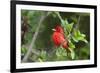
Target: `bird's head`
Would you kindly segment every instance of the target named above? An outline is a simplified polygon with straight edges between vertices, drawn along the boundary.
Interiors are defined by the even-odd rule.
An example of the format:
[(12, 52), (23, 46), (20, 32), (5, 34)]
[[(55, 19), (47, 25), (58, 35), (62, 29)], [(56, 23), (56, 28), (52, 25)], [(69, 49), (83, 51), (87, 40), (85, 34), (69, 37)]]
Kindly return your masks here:
[(57, 32), (64, 33), (63, 28), (59, 25), (58, 25), (53, 29), (52, 30)]

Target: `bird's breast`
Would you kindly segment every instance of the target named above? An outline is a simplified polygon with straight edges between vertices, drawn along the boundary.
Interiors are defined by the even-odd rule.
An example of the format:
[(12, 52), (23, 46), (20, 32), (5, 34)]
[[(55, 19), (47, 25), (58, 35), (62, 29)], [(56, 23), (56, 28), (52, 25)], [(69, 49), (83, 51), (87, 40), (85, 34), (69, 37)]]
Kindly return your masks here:
[(54, 32), (52, 38), (56, 46), (60, 46), (62, 42), (64, 42), (65, 41), (64, 36), (63, 34), (58, 32)]

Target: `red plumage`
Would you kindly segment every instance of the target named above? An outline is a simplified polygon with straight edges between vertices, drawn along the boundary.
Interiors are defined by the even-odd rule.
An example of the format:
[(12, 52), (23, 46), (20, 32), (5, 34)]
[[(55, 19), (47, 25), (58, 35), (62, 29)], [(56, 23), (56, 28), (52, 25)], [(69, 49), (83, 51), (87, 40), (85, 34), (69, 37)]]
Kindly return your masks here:
[(52, 37), (52, 39), (55, 45), (58, 46), (62, 45), (62, 47), (66, 49), (67, 47), (68, 49), (68, 41), (65, 39), (64, 32), (63, 28), (59, 25), (57, 25), (54, 30)]

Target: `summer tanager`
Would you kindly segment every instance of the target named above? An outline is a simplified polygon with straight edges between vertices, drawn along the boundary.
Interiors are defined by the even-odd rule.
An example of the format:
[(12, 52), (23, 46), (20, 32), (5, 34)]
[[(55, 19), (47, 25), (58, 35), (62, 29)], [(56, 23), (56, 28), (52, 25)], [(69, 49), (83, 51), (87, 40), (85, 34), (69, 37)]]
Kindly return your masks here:
[(52, 37), (52, 39), (54, 43), (57, 47), (60, 46), (61, 46), (66, 49), (69, 50), (67, 49), (68, 47), (68, 41), (69, 40), (65, 39), (64, 32), (63, 28), (59, 25), (58, 25), (53, 29), (52, 30), (54, 31)]

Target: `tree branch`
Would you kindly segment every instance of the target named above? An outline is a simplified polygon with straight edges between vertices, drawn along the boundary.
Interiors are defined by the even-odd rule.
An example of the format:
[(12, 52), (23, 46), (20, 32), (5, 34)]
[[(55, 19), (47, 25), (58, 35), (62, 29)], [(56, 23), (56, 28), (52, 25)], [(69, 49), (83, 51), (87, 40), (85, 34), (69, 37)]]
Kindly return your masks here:
[(55, 12), (55, 15), (56, 13), (61, 22), (61, 26), (64, 26), (62, 25), (63, 21), (62, 17), (61, 17), (59, 12)]
[(40, 20), (38, 24), (38, 27), (37, 27), (32, 39), (31, 43), (26, 54), (23, 59), (22, 62), (27, 62), (29, 56), (32, 52), (32, 49), (34, 45), (36, 39), (40, 28), (42, 23), (47, 16), (49, 15), (49, 12), (47, 12), (47, 14), (46, 12), (44, 16), (43, 14), (40, 18)]

